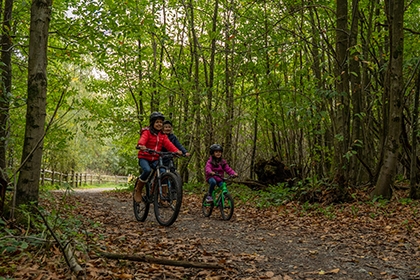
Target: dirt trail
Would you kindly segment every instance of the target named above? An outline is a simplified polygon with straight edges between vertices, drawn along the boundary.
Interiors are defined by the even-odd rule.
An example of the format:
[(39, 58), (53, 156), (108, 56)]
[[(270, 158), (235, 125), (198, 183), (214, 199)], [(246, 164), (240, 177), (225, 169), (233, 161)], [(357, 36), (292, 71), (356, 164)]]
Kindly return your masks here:
[(378, 232), (378, 227), (368, 224), (363, 220), (348, 221), (332, 220), (320, 217), (297, 216), (286, 209), (261, 210), (238, 204), (232, 221), (223, 221), (217, 208), (209, 218), (202, 217), (199, 197), (192, 195), (184, 195), (183, 206), (176, 222), (170, 227), (162, 227), (158, 225), (152, 212), (144, 223), (137, 222), (134, 218), (130, 194), (119, 192), (102, 192), (90, 191), (76, 191), (71, 197), (83, 206), (79, 213), (102, 224), (104, 229), (100, 234), (107, 240), (106, 245), (108, 251), (124, 252), (128, 254), (146, 254), (161, 258), (167, 258), (206, 262), (216, 262), (227, 267), (222, 270), (210, 271), (191, 268), (187, 269), (173, 268), (155, 269), (155, 264), (139, 264), (143, 269), (133, 268), (125, 273), (134, 274), (136, 280), (146, 276), (150, 279), (207, 279), (279, 279), (283, 280), (300, 279), (420, 279), (420, 264), (419, 242), (416, 236), (402, 236), (388, 231)]

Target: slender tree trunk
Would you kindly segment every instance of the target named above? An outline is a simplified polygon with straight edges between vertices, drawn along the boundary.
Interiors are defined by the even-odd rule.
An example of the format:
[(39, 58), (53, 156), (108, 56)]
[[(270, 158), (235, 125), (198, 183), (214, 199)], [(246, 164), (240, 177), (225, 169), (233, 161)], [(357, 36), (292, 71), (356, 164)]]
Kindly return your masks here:
[[(360, 54), (357, 50), (359, 29), (359, 0), (352, 0), (352, 12), (349, 45), (349, 64), (350, 80), (352, 109), (352, 137), (351, 141), (352, 145), (351, 149), (355, 151), (362, 156), (363, 150), (359, 148), (362, 140), (362, 110), (363, 106), (362, 97), (361, 79)], [(351, 185), (357, 185), (358, 177), (362, 166), (355, 156), (350, 157), (349, 172), (349, 180)]]
[[(193, 77), (193, 85), (194, 90), (193, 97), (193, 103), (192, 114), (195, 121), (194, 124), (194, 135), (198, 136), (201, 135), (201, 116), (199, 108), (200, 108), (200, 98), (199, 67), (200, 60), (198, 52), (198, 40), (195, 29), (194, 6), (194, 1), (190, 0), (188, 4), (189, 8), (187, 11), (189, 14), (190, 28), (192, 37), (191, 45), (192, 43), (192, 49), (193, 69), (192, 73)], [(196, 159), (196, 170), (203, 170), (202, 156), (200, 153), (201, 141), (200, 137), (195, 137), (193, 141)], [(203, 172), (197, 172), (197, 179), (200, 183), (204, 181)], [(212, 128), (206, 128), (209, 129), (214, 129)]]
[(420, 71), (418, 71), (414, 101), (412, 120), (412, 144), (410, 170), (410, 198), (415, 199), (420, 199), (420, 188), (417, 164), (417, 142), (418, 124), (419, 108), (420, 86)]
[(233, 63), (231, 63), (231, 59), (234, 40), (235, 40), (234, 36), (235, 24), (234, 20), (232, 19), (233, 15), (232, 7), (233, 3), (230, 1), (229, 6), (226, 10), (225, 21), (225, 86), (226, 108), (225, 128), (224, 133), (225, 138), (224, 145), (225, 145), (224, 152), (224, 156), (230, 163), (232, 160), (232, 144), (233, 118), (234, 114), (233, 81)]
[[(157, 55), (158, 57), (157, 50), (157, 41), (156, 37), (155, 30), (153, 30), (152, 35), (152, 40), (153, 60), (151, 70), (150, 68), (151, 73), (149, 73), (151, 80), (150, 86), (151, 88), (151, 93), (150, 106), (151, 112), (160, 110), (159, 109), (159, 100), (158, 98), (159, 96), (157, 88), (157, 67), (158, 60)], [(152, 14), (156, 14), (156, 5), (154, 1), (152, 4)], [(153, 28), (156, 29), (156, 27)]]
[[(145, 118), (145, 112), (143, 98), (143, 88), (142, 86), (138, 86), (138, 92), (137, 96), (136, 93), (132, 91), (131, 90), (132, 97), (135, 103), (139, 128), (139, 132), (140, 132), (142, 127), (143, 127), (143, 122)], [(138, 39), (137, 38), (138, 59), (137, 63), (138, 71), (137, 76), (138, 74), (138, 85), (143, 85), (141, 84), (145, 82), (143, 80), (142, 53), (142, 40), (140, 35)], [(140, 7), (137, 6), (138, 2), (136, 1), (137, 10), (140, 10)]]
[(15, 195), (16, 206), (33, 202), (37, 203), (39, 194), (39, 183), (43, 145), (43, 140), (45, 135), (46, 103), (47, 79), (47, 52), (48, 34), (52, 0), (33, 0), (31, 8), (31, 17), (29, 41), (28, 83), (28, 93), (27, 104), (26, 125), (22, 156), (22, 163)]
[[(379, 129), (379, 138), (378, 149), (380, 152), (379, 156), (375, 155), (375, 157), (378, 157), (377, 163), (375, 171), (375, 182), (377, 182), (379, 175), (381, 167), (382, 168), (384, 160), (385, 142), (388, 134), (389, 108), (389, 99), (390, 99), (388, 90), (384, 90), (382, 96), (382, 106), (377, 110), (377, 114), (382, 117), (382, 122)], [(383, 42), (382, 44), (378, 45), (378, 51), (377, 58), (379, 62), (379, 67), (385, 69), (386, 61), (386, 57), (387, 51), (390, 47), (390, 41), (389, 35), (384, 35)], [(379, 76), (377, 80), (378, 84), (382, 87), (385, 87), (384, 83), (386, 82), (386, 70), (379, 71)], [(386, 27), (382, 27), (382, 25), (376, 24), (375, 32), (377, 32), (377, 34), (381, 34), (382, 29), (387, 29), (389, 32), (389, 19), (387, 19), (385, 23)], [(375, 11), (376, 17), (379, 17), (381, 14), (383, 9), (380, 0), (378, 0), (378, 5)]]
[[(377, 149), (376, 141), (371, 141), (378, 138), (377, 132), (376, 117), (369, 105), (375, 102), (375, 98), (371, 93), (374, 87), (371, 85), (373, 84), (370, 70), (366, 63), (361, 64), (362, 69), (361, 76), (362, 78), (361, 83), (361, 106), (360, 111), (366, 113), (365, 117), (361, 120), (361, 139), (363, 142), (363, 148), (361, 152), (358, 152), (358, 156), (359, 160), (363, 160), (363, 164), (366, 170), (366, 175), (362, 174), (359, 178), (359, 182), (366, 179), (373, 183), (375, 182), (375, 172), (374, 168), (376, 160), (375, 150)], [(370, 49), (373, 36), (372, 36), (375, 26), (374, 20), (376, 15), (376, 11), (379, 4), (377, 0), (369, 2), (366, 19), (363, 24), (360, 25), (360, 34), (362, 34), (360, 39), (362, 47), (362, 52), (363, 58), (369, 62), (372, 56)], [(356, 112), (356, 107), (354, 111)]]
[(336, 167), (337, 165), (336, 178), (341, 182), (346, 182), (348, 178), (348, 166), (344, 154), (348, 151), (349, 135), (349, 88), (348, 65), (348, 41), (349, 37), (348, 22), (348, 4), (347, 0), (337, 0), (336, 14), (337, 16), (336, 39), (336, 89), (338, 94), (337, 103), (337, 111), (335, 123), (335, 149), (334, 153)]
[[(211, 39), (210, 53), (209, 76), (209, 80), (207, 96), (207, 108), (208, 114), (206, 120), (206, 128), (213, 128), (213, 121), (212, 112), (213, 108), (212, 105), (213, 101), (214, 79), (215, 60), (216, 48), (216, 42), (217, 22), (218, 14), (219, 2), (220, 1), (216, 0), (214, 6), (212, 21), (212, 29), (213, 35)], [(214, 140), (213, 129), (207, 129), (205, 136), (205, 143), (212, 144)]]
[(402, 73), (403, 65), (403, 32), (404, 0), (390, 1), (385, 1), (389, 27), (390, 53), (385, 82), (385, 92), (389, 97), (389, 104), (384, 104), (389, 110), (389, 115), (388, 122), (384, 125), (388, 128), (384, 130), (388, 132), (385, 139), (383, 163), (380, 169), (379, 176), (374, 190), (371, 196), (381, 196), (388, 199), (392, 197), (392, 191), (391, 186), (393, 185), (395, 173), (401, 146), (400, 142), (403, 102), (403, 77)]
[[(312, 38), (311, 51), (313, 62), (312, 66), (312, 70), (314, 73), (318, 89), (321, 90), (324, 88), (322, 79), (321, 66), (321, 59), (319, 51), (320, 47), (319, 38), (320, 38), (319, 29), (317, 26), (315, 19), (315, 8), (310, 8), (309, 12), (313, 35)], [(323, 157), (324, 149), (322, 149), (322, 136), (320, 133), (316, 133), (314, 141), (315, 145), (310, 145), (312, 161), (314, 165), (314, 174), (322, 177), (324, 173), (323, 164), (324, 160)], [(323, 102), (318, 102), (316, 106), (322, 109), (320, 110), (326, 110)], [(315, 126), (315, 131), (321, 131), (321, 122), (318, 122)]]
[(255, 174), (254, 170), (255, 160), (257, 150), (258, 132), (258, 128), (259, 108), (259, 96), (258, 91), (255, 95), (255, 108), (256, 106), (255, 112), (253, 126), (253, 133), (252, 138), (253, 136), (252, 143), (252, 150), (251, 159), (250, 178), (254, 180), (254, 174)]
[[(139, 131), (140, 131), (143, 126), (143, 121), (145, 118), (145, 112), (143, 98), (143, 91), (142, 87), (140, 87), (138, 95), (138, 102), (135, 100), (137, 100), (134, 95), (134, 97), (135, 103), (136, 101), (136, 106), (138, 115)], [(140, 85), (144, 82), (143, 79), (143, 75), (141, 51), (142, 46), (141, 41), (139, 38), (138, 43), (138, 50), (139, 54), (138, 67), (138, 75), (139, 85)]]
[(12, 80), (12, 69), (11, 65), (12, 47), (10, 28), (10, 23), (13, 5), (13, 0), (6, 0), (5, 3), (2, 32), (1, 47), (2, 51), (1, 56), (1, 63), (2, 61), (0, 80), (1, 78), (0, 99), (0, 214), (2, 214), (4, 204), (6, 188), (7, 188), (8, 178), (6, 170), (7, 165), (6, 162), (7, 144), (9, 136), (9, 126), (8, 122), (9, 118), (9, 105), (10, 103), (9, 98), (11, 90)]
[[(159, 95), (160, 90), (158, 90), (159, 86), (162, 84), (162, 73), (164, 62), (164, 53), (165, 47), (162, 42), (158, 45), (160, 46), (159, 59), (157, 63), (160, 65), (158, 65), (157, 80), (156, 87), (155, 104), (157, 109), (162, 110), (160, 109), (159, 108), (161, 103), (159, 99), (160, 93)], [(163, 18), (163, 23), (162, 21), (163, 26), (161, 28), (163, 29), (162, 32), (161, 36), (167, 32), (165, 30), (167, 22), (166, 15), (166, 10), (164, 2), (163, 3), (161, 7), (160, 6), (162, 20)], [(165, 110), (170, 111), (170, 107)], [(168, 104), (165, 101), (164, 104)]]

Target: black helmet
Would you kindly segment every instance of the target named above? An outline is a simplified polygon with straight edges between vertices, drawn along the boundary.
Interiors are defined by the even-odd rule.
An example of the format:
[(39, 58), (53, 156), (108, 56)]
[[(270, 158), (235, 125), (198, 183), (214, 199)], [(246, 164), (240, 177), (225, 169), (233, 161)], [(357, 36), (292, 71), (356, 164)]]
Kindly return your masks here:
[(164, 120), (165, 118), (165, 117), (162, 113), (158, 112), (153, 112), (150, 116), (150, 123), (151, 125), (154, 124), (155, 121), (160, 118), (160, 119)]
[(171, 124), (169, 125), (173, 126), (171, 121), (167, 120), (166, 119), (163, 123), (163, 125), (167, 124)]
[(223, 149), (221, 145), (217, 144), (212, 144), (210, 147), (210, 155), (213, 155), (215, 151), (219, 151), (223, 152)]

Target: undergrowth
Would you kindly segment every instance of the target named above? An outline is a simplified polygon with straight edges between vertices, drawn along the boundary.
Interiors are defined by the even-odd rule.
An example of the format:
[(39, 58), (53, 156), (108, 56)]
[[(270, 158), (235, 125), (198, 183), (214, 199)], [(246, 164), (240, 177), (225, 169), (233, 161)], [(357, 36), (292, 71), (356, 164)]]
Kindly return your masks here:
[(32, 205), (28, 207), (21, 207), (17, 214), (19, 222), (4, 219), (0, 218), (0, 250), (2, 257), (0, 260), (0, 275), (7, 277), (12, 276), (17, 264), (27, 258), (37, 260), (40, 265), (45, 256), (49, 256), (57, 254), (57, 250), (62, 251), (60, 250), (69, 245), (81, 252), (87, 252), (86, 240), (93, 237), (86, 228), (92, 228), (100, 226), (100, 225), (88, 220), (82, 216), (75, 216), (71, 214), (76, 206), (69, 203), (65, 200), (66, 196), (60, 201), (56, 201), (50, 192), (40, 191), (40, 198), (44, 205), (48, 205), (48, 209)]

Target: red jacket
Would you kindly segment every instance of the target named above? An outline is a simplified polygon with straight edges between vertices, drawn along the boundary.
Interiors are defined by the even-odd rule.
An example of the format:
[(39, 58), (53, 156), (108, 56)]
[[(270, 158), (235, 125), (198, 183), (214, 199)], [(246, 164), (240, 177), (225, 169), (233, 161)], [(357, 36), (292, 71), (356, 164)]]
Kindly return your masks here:
[[(141, 136), (138, 142), (138, 145), (145, 145), (148, 149), (152, 149), (157, 151), (161, 151), (163, 146), (169, 151), (174, 152), (178, 152), (178, 150), (172, 143), (168, 138), (167, 135), (160, 131), (157, 135), (152, 134), (148, 128), (142, 130)], [(138, 158), (142, 158), (150, 161), (154, 161), (159, 159), (158, 155), (153, 153), (149, 153), (145, 151), (139, 150), (138, 154)]]

